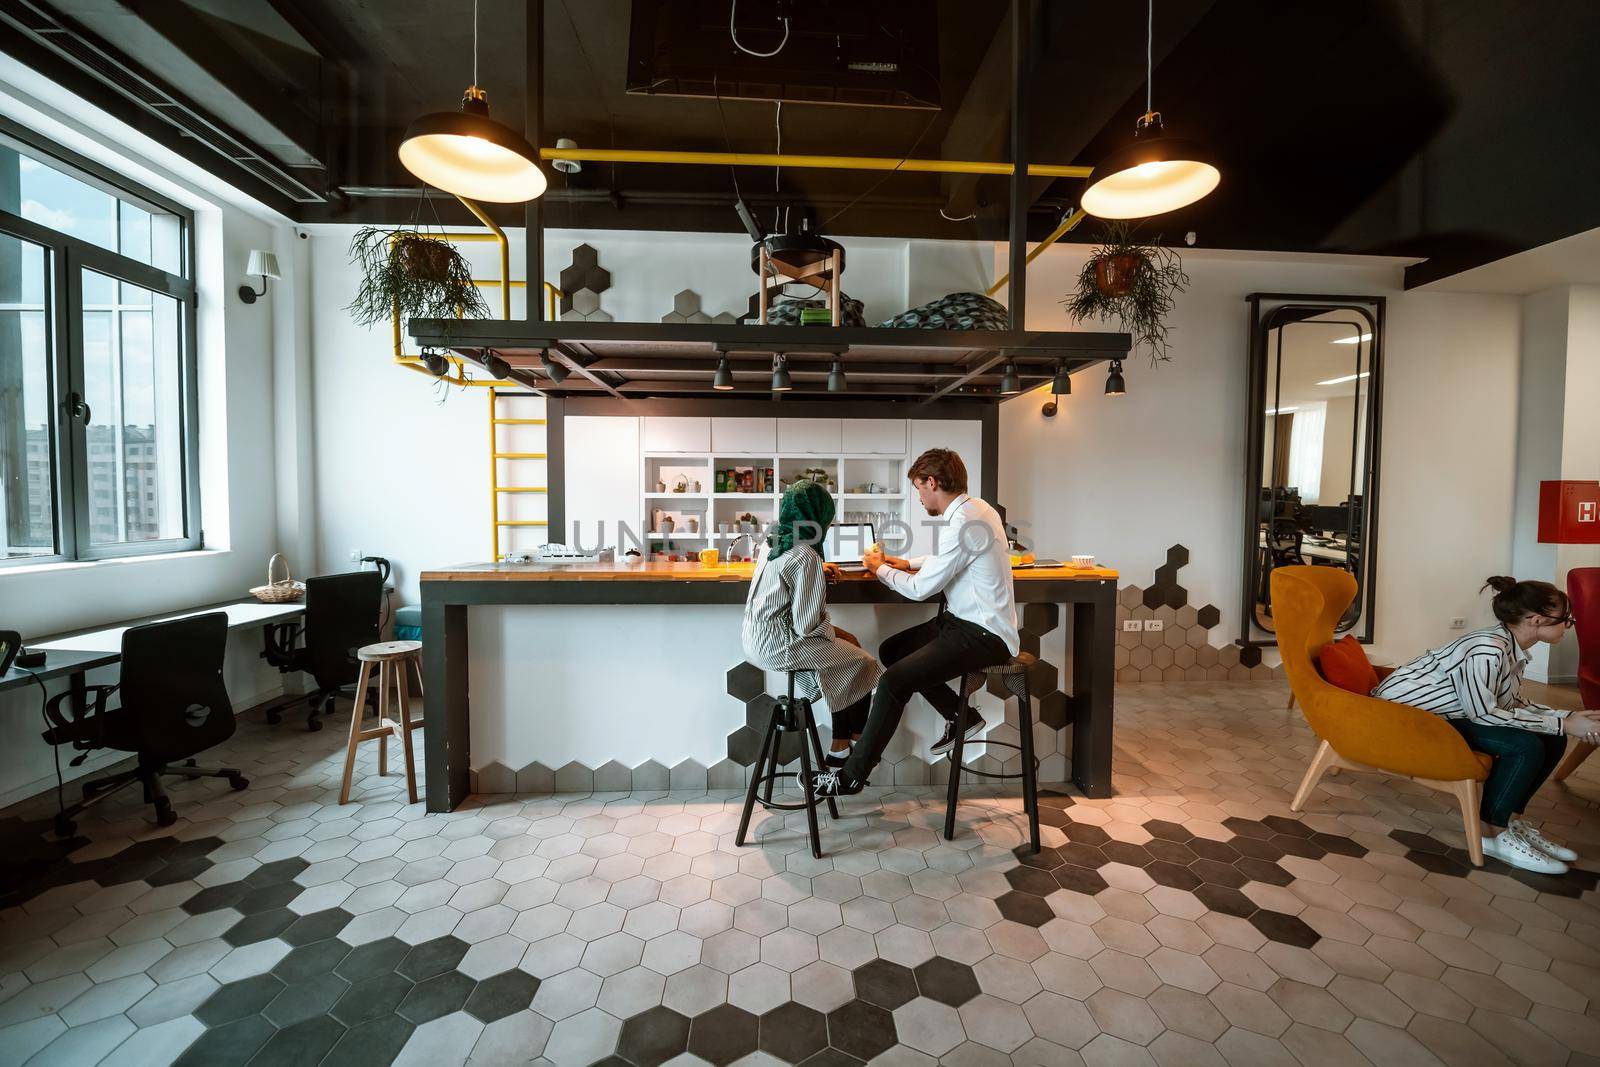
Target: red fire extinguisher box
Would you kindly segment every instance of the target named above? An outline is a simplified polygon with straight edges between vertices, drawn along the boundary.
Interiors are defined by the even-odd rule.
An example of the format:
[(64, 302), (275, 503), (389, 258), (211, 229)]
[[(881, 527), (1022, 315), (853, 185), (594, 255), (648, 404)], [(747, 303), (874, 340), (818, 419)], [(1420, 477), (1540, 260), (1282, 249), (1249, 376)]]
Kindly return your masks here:
[(1570, 544), (1600, 544), (1600, 481), (1541, 481), (1540, 496), (1538, 538), (1541, 543)]

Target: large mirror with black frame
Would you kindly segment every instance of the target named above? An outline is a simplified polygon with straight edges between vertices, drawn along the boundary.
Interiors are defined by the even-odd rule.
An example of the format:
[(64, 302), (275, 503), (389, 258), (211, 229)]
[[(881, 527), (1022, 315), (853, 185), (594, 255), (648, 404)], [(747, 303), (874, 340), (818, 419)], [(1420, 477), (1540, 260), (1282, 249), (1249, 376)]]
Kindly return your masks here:
[(1270, 573), (1279, 566), (1298, 565), (1336, 567), (1350, 572), (1357, 580), (1357, 596), (1336, 627), (1336, 633), (1355, 632), (1360, 640), (1371, 642), (1373, 631), (1373, 585), (1378, 511), (1377, 480), (1384, 302), (1382, 298), (1253, 294), (1248, 299), (1250, 311), (1248, 443), (1245, 476), (1244, 571), (1242, 642), (1270, 646), (1275, 640)]

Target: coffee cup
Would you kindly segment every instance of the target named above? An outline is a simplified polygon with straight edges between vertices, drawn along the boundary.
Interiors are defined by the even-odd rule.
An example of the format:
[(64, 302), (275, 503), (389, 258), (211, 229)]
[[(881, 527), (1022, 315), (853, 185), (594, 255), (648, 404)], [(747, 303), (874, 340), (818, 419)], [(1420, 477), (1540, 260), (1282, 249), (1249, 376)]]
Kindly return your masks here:
[(713, 566), (718, 564), (719, 560), (719, 550), (715, 548), (707, 548), (699, 551), (698, 555), (699, 561), (703, 566)]

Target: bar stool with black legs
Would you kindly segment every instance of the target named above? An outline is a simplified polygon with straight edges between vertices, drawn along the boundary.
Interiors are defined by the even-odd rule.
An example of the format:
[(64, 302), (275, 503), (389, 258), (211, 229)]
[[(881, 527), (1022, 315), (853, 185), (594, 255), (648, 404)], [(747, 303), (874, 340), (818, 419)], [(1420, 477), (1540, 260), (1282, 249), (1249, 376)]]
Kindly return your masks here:
[[(795, 697), (795, 676), (803, 671), (788, 671), (787, 695), (776, 698), (757, 760), (751, 769), (747, 793), (735, 842), (743, 847), (755, 804), (759, 802), (765, 809), (777, 811), (806, 810), (811, 845), (814, 858), (822, 858), (816, 808), (820, 801), (814, 794), (811, 780), (813, 755), (818, 769), (825, 765), (810, 698)], [(781, 803), (773, 800), (773, 787), (776, 780), (797, 777), (804, 795), (803, 801), (796, 803)], [(798, 773), (780, 771), (785, 735), (799, 733), (798, 751), (801, 769)], [(831, 818), (840, 818), (835, 799), (829, 796), (826, 800)]]
[(950, 771), (945, 829), (946, 840), (953, 839), (961, 777), (963, 773), (996, 779), (1022, 779), (1024, 807), (1028, 815), (1032, 853), (1040, 852), (1037, 788), (1038, 761), (1033, 754), (1033, 721), (1027, 675), (1036, 663), (1036, 657), (1026, 652), (1020, 652), (1006, 663), (966, 673), (962, 678), (961, 699), (964, 708), (969, 698), (984, 686), (986, 677), (998, 677), (1007, 692), (1019, 700), (1018, 718), (1019, 744), (986, 740), (974, 743), (1017, 750), (1021, 758), (1021, 769), (1014, 773), (980, 770), (962, 763), (965, 729), (956, 729), (954, 743), (949, 751)]

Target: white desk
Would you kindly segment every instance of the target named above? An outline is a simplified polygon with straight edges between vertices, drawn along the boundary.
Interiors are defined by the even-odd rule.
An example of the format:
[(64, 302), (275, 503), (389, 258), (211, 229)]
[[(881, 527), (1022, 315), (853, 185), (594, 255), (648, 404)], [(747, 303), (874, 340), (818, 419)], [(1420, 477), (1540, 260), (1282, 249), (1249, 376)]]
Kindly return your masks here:
[[(1318, 559), (1343, 565), (1348, 564), (1349, 556), (1345, 549), (1314, 544), (1306, 540), (1302, 540), (1300, 554), (1304, 557)], [(1262, 548), (1267, 548), (1266, 533), (1262, 531), (1258, 536), (1258, 545)]]
[(54, 650), (85, 652), (120, 652), (123, 633), (134, 626), (174, 620), (222, 610), (228, 615), (228, 629), (233, 630), (283, 622), (303, 614), (304, 603), (268, 604), (251, 600), (220, 604), (168, 614), (127, 621), (111, 627), (30, 643), (28, 647), (49, 651)]

